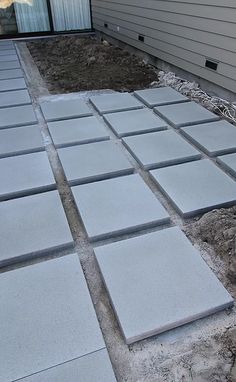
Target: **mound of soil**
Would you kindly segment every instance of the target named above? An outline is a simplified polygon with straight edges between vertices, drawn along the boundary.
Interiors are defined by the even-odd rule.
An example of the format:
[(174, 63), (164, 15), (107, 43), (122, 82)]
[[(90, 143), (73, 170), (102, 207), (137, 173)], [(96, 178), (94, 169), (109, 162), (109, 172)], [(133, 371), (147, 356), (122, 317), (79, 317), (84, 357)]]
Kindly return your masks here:
[(151, 83), (157, 79), (157, 71), (151, 66), (146, 64), (139, 58), (119, 48), (106, 43), (102, 43), (94, 37), (66, 36), (61, 36), (56, 38), (36, 40), (27, 44), (29, 50), (35, 62), (51, 93), (62, 93), (106, 89), (112, 89), (118, 91), (131, 91), (148, 87)]

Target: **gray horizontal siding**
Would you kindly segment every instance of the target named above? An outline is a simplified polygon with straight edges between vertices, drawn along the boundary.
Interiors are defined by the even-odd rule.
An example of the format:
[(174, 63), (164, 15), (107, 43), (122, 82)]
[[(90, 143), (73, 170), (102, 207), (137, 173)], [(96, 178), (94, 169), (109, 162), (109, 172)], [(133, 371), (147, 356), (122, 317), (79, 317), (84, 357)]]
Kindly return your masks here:
[[(144, 1), (138, 0), (92, 0), (93, 23), (95, 28), (116, 38), (172, 64), (206, 79), (234, 92), (236, 91), (236, 2), (231, 0), (225, 1), (223, 7), (221, 0), (149, 0)], [(217, 72), (205, 68), (205, 58), (213, 59), (219, 63)], [(145, 36), (144, 44), (138, 40), (139, 33)], [(104, 28), (104, 23), (108, 23), (108, 28)]]

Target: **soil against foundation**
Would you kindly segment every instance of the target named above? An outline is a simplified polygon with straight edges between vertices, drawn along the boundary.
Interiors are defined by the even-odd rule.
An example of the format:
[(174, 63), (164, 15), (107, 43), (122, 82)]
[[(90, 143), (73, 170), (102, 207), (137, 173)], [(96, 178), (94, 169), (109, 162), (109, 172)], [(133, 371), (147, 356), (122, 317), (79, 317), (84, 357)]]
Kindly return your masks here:
[(151, 83), (157, 79), (157, 70), (151, 66), (145, 63), (139, 58), (117, 47), (111, 45), (106, 42), (101, 42), (95, 37), (65, 36), (61, 36), (56, 38), (36, 40), (27, 44), (29, 50), (40, 72), (48, 87), (48, 90), (53, 94), (83, 91), (107, 89), (112, 89), (118, 91), (132, 91), (148, 87)]

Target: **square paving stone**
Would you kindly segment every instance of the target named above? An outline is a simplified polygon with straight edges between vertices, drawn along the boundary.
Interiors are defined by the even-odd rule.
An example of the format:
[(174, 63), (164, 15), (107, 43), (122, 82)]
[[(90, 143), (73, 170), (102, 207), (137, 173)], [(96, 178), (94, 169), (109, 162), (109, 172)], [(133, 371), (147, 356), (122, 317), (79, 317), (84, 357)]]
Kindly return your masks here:
[(16, 50), (12, 48), (7, 47), (7, 49), (1, 49), (1, 45), (0, 47), (0, 56), (11, 55), (16, 55)]
[(35, 124), (37, 123), (37, 120), (32, 105), (23, 105), (25, 106), (21, 106), (5, 108), (0, 109), (0, 129), (2, 129), (10, 127), (15, 127), (24, 125)]
[(116, 382), (116, 379), (114, 375), (109, 357), (106, 349), (103, 349), (87, 355), (72, 361), (67, 362), (58, 366), (52, 368), (23, 379), (22, 382), (66, 382), (64, 381), (73, 382)]
[(66, 217), (59, 195), (57, 191), (51, 191), (45, 193), (29, 196), (0, 203), (0, 266), (3, 266), (24, 260), (43, 255), (51, 254), (60, 248), (67, 248), (72, 246), (73, 241)]
[[(0, 108), (4, 107), (17, 106), (29, 104), (31, 104), (31, 100), (28, 92), (26, 89), (24, 90), (8, 91), (4, 92), (0, 92)], [(0, 83), (2, 82), (1, 80)]]
[(16, 60), (14, 61), (0, 62), (0, 70), (5, 70), (16, 69), (20, 69), (21, 67), (19, 60)]
[(45, 118), (48, 121), (67, 119), (80, 117), (84, 117), (92, 115), (92, 113), (90, 109), (86, 103), (82, 100), (78, 99), (72, 99), (68, 100), (64, 100), (50, 101), (41, 103), (41, 108)]
[(204, 124), (182, 128), (181, 131), (184, 135), (206, 153), (210, 156), (214, 156), (219, 155), (226, 153), (236, 152), (236, 127), (225, 121), (221, 119), (221, 121)]
[(228, 172), (234, 176), (236, 176), (236, 153), (232, 154), (230, 154), (222, 156), (217, 158), (217, 162), (221, 164)]
[(179, 212), (184, 217), (190, 217), (210, 210), (218, 207), (228, 207), (236, 202), (236, 183), (228, 176), (210, 161), (211, 160), (204, 160), (187, 163), (152, 171), (151, 173), (158, 184), (166, 195), (175, 206)]
[(3, 62), (14, 61), (18, 60), (18, 56), (15, 54), (11, 54), (7, 55), (0, 55), (0, 62)]
[(13, 49), (14, 47), (14, 45), (12, 41), (0, 41), (0, 50), (9, 49)]
[(81, 215), (87, 231), (89, 238), (93, 241), (125, 233), (134, 232), (145, 228), (167, 223), (170, 219), (168, 214), (164, 208), (156, 198), (152, 192), (138, 175), (130, 175), (126, 176), (74, 187), (72, 189), (78, 209)]
[(0, 80), (12, 79), (17, 78), (21, 78), (23, 77), (23, 73), (21, 69), (10, 69), (8, 70), (0, 70)]
[(0, 300), (1, 306), (0, 321), (1, 351), (0, 349), (1, 375), (3, 382), (11, 382), (31, 375), (105, 348), (104, 342), (80, 263), (77, 255), (71, 255), (51, 260), (12, 271), (2, 274), (0, 280), (0, 287), (1, 291)]
[(95, 254), (109, 295), (127, 344), (152, 336), (209, 315), (232, 305), (234, 301), (202, 258), (200, 254), (192, 245), (183, 233), (176, 227), (103, 246), (95, 249)]
[(118, 137), (128, 136), (137, 134), (141, 134), (149, 132), (163, 130), (167, 128), (167, 123), (160, 118), (151, 111), (147, 109), (139, 109), (141, 110), (128, 111), (108, 114), (103, 116), (105, 120), (114, 132)]
[(90, 101), (98, 112), (101, 114), (110, 113), (121, 111), (129, 110), (138, 109), (142, 108), (143, 106), (137, 99), (130, 94), (128, 93), (113, 93), (111, 94), (106, 94), (90, 97)]
[(27, 87), (24, 78), (17, 78), (15, 79), (11, 79), (1, 80), (0, 83), (0, 92), (2, 92), (14, 90), (19, 90), (28, 88)]
[(176, 103), (185, 102), (189, 100), (188, 98), (170, 87), (161, 87), (159, 88), (148, 89), (136, 91), (135, 90), (134, 95), (143, 102), (149, 107), (151, 107)]
[(177, 128), (180, 127), (208, 122), (219, 120), (219, 117), (213, 113), (209, 111), (200, 105), (194, 102), (187, 102), (185, 103), (155, 107), (154, 110), (157, 114), (164, 118), (173, 126)]
[(109, 139), (109, 135), (106, 130), (103, 124), (95, 117), (91, 115), (91, 117), (80, 118), (53, 122), (48, 123), (48, 127), (54, 143), (58, 147), (63, 147), (94, 142), (98, 141), (107, 140)]
[(46, 152), (40, 152), (38, 153), (34, 153), (23, 155), (0, 159), (0, 177), (1, 181), (0, 186), (0, 201), (22, 196), (24, 196), (40, 192), (51, 190), (56, 188), (56, 184)]
[(38, 125), (29, 125), (29, 126), (6, 129), (0, 130), (0, 158), (10, 156), (29, 153), (32, 152), (43, 151), (44, 147), (42, 137)]
[(168, 130), (169, 131), (158, 132), (124, 138), (123, 139), (124, 144), (139, 163), (146, 169), (161, 167), (167, 166), (179, 163), (187, 162), (192, 160), (201, 159), (201, 154), (175, 132)]
[(58, 151), (59, 156), (68, 181), (72, 185), (86, 183), (132, 173), (134, 171), (132, 166), (119, 147), (114, 142), (108, 141), (98, 142), (80, 146), (76, 146), (60, 149)]

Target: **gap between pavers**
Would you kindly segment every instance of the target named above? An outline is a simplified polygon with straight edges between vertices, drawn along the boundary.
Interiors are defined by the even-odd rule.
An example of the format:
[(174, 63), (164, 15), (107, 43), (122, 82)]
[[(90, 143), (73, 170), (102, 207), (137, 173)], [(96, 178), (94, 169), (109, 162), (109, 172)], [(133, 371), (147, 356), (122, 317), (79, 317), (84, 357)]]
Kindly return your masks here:
[(38, 125), (34, 124), (36, 125), (31, 125), (13, 128), (5, 129), (0, 130), (0, 158), (12, 156), (34, 152), (43, 151), (45, 148), (43, 142), (41, 133)]
[(174, 131), (169, 130), (165, 131), (152, 133), (123, 138), (123, 142), (129, 151), (144, 169), (150, 169), (167, 166), (190, 161), (200, 159), (202, 155), (193, 147)]
[(27, 125), (34, 124), (38, 123), (34, 110), (32, 106), (33, 105), (23, 105), (25, 106), (20, 106), (4, 108), (0, 109), (0, 129), (2, 129)]
[(177, 91), (170, 87), (161, 87), (159, 88), (155, 88), (142, 90), (134, 91), (134, 95), (140, 100), (147, 106), (151, 108), (156, 107), (154, 106), (168, 105), (172, 104), (186, 102), (190, 100), (188, 98)]
[(209, 111), (200, 105), (194, 102), (188, 102), (184, 103), (163, 106), (155, 107), (154, 110), (159, 116), (163, 118), (174, 127), (178, 128), (186, 126), (191, 125), (210, 122), (219, 120), (219, 117), (213, 113)]
[(143, 134), (150, 132), (159, 131), (167, 129), (167, 123), (164, 121), (151, 111), (146, 108), (141, 109), (122, 112), (113, 113), (104, 115), (104, 119), (115, 134), (119, 137), (132, 136), (132, 135)]
[(48, 128), (51, 136), (53, 140), (55, 146), (58, 148), (76, 145), (89, 143), (111, 139), (104, 126), (96, 117), (92, 116), (84, 117), (79, 118), (50, 122), (48, 124)]
[[(1, 324), (0, 328), (1, 346), (0, 353), (1, 375), (4, 381), (9, 382), (46, 370), (73, 360), (82, 359), (86, 364), (86, 356), (100, 350), (105, 349), (105, 345), (87, 286), (78, 256), (74, 254), (3, 273), (0, 278), (0, 287), (1, 291), (0, 300), (0, 320)], [(91, 361), (87, 359), (90, 368), (94, 370), (93, 357)], [(107, 358), (105, 367), (109, 367)], [(110, 376), (112, 374), (110, 365)], [(99, 368), (102, 369), (102, 363)]]
[(73, 248), (73, 241), (66, 217), (59, 195), (57, 191), (50, 191), (48, 192), (29, 196), (0, 203), (0, 267), (14, 264), (26, 260), (36, 258), (40, 256), (48, 256), (56, 251), (60, 249)]
[(49, 122), (57, 120), (69, 119), (74, 118), (91, 116), (92, 112), (84, 100), (78, 99), (68, 99), (64, 100), (46, 101), (41, 103), (41, 109), (43, 113), (45, 120)]
[(101, 273), (126, 342), (128, 344), (163, 332), (190, 322), (231, 306), (233, 302), (232, 298), (207, 265), (199, 253), (188, 240), (179, 228), (174, 227), (96, 248), (95, 253)]
[(191, 217), (206, 212), (215, 208), (226, 207), (232, 206), (236, 201), (236, 182), (227, 175), (213, 163), (208, 159), (191, 162), (177, 165), (160, 169), (154, 170), (150, 172), (153, 178), (162, 191), (175, 207), (182, 217)]
[(80, 214), (88, 234), (90, 240), (95, 241), (116, 236), (125, 233), (137, 232), (142, 229), (153, 227), (170, 222), (170, 218), (167, 212), (149, 188), (143, 181), (139, 175), (135, 174), (121, 177), (78, 186), (71, 188)]
[(58, 150), (58, 154), (67, 179), (70, 185), (82, 184), (106, 179), (123, 175), (130, 174), (134, 171), (133, 167), (116, 143), (109, 141), (103, 141), (84, 145), (68, 147)]
[(180, 132), (188, 139), (207, 154), (210, 156), (214, 156), (221, 155), (229, 153), (236, 152), (236, 127), (226, 121), (222, 120), (220, 121), (204, 124), (185, 127), (180, 129)]
[[(8, 91), (4, 92), (0, 92), (0, 108), (2, 108), (14, 106), (20, 106), (24, 105), (31, 104), (31, 99), (30, 97), (27, 89), (23, 89), (25, 90)], [(2, 82), (1, 80), (0, 83)]]
[(104, 114), (116, 112), (121, 111), (131, 110), (143, 108), (145, 106), (140, 102), (135, 98), (135, 97), (128, 93), (114, 93), (110, 94), (104, 94), (96, 96), (94, 96), (89, 99), (91, 103), (94, 107), (101, 115)]
[(217, 162), (228, 172), (235, 177), (236, 177), (236, 153), (232, 154), (230, 154), (221, 156), (217, 158)]
[(8, 200), (15, 198), (34, 194), (55, 189), (56, 185), (52, 170), (46, 152), (41, 152), (37, 153), (34, 153), (0, 159), (0, 177), (1, 181), (0, 186), (0, 201)]

